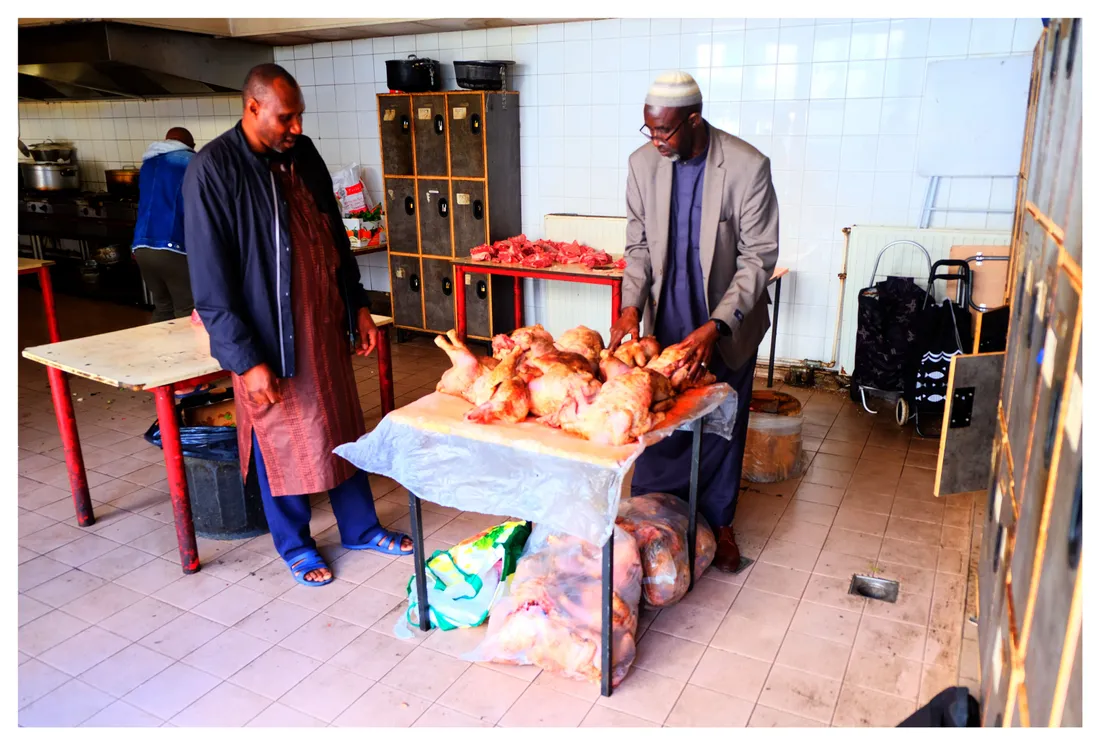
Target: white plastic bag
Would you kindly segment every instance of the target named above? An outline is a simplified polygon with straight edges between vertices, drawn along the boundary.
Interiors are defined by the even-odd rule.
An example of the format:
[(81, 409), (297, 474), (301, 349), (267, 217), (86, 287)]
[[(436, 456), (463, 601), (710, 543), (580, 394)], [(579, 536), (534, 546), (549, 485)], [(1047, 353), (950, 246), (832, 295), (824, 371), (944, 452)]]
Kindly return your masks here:
[(365, 189), (361, 179), (359, 163), (351, 163), (351, 164), (331, 174), (335, 195), (341, 207), (342, 216), (348, 216), (368, 209)]

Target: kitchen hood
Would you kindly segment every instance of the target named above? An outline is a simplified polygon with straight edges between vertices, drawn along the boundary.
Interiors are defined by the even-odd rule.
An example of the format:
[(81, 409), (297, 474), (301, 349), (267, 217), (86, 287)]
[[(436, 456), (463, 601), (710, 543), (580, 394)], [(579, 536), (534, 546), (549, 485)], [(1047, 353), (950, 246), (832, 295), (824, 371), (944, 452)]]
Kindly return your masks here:
[(195, 97), (239, 92), (249, 70), (255, 65), (273, 62), (273, 49), (266, 45), (199, 34), (100, 21), (80, 21), (40, 26), (20, 27), (18, 33), (18, 92), (20, 99), (42, 101), (60, 100), (143, 99), (184, 96)]

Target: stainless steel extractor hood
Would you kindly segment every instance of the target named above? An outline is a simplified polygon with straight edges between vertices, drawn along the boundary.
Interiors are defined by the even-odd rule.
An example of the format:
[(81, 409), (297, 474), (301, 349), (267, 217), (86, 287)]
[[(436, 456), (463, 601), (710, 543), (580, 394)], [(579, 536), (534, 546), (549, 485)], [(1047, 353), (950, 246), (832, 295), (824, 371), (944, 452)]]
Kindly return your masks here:
[(270, 46), (237, 40), (109, 22), (90, 21), (18, 28), (18, 92), (21, 99), (44, 101), (72, 99), (142, 99), (181, 96), (193, 97), (238, 92), (247, 73), (255, 65), (273, 61), (273, 51)]

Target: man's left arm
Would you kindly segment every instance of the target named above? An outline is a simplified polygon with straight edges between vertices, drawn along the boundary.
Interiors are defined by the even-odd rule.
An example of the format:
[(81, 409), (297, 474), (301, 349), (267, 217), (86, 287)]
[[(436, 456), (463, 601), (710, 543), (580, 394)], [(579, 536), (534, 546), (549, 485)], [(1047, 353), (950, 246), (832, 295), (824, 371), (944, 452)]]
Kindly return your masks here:
[(735, 274), (730, 285), (712, 313), (710, 317), (726, 324), (734, 337), (738, 335), (744, 316), (752, 310), (766, 291), (778, 258), (779, 218), (778, 203), (771, 177), (770, 160), (765, 157), (751, 178), (751, 182), (743, 197), (737, 217), (739, 230), (738, 254)]

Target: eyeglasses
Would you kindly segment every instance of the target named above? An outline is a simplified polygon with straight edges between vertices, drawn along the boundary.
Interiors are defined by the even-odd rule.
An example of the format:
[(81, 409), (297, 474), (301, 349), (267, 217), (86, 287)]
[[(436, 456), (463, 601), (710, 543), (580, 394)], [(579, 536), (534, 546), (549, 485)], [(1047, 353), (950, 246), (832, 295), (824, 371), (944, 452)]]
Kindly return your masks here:
[(643, 124), (639, 131), (649, 142), (655, 139), (666, 142), (673, 137), (689, 118), (685, 118), (670, 131), (666, 134), (660, 134), (651, 129), (648, 125)]

